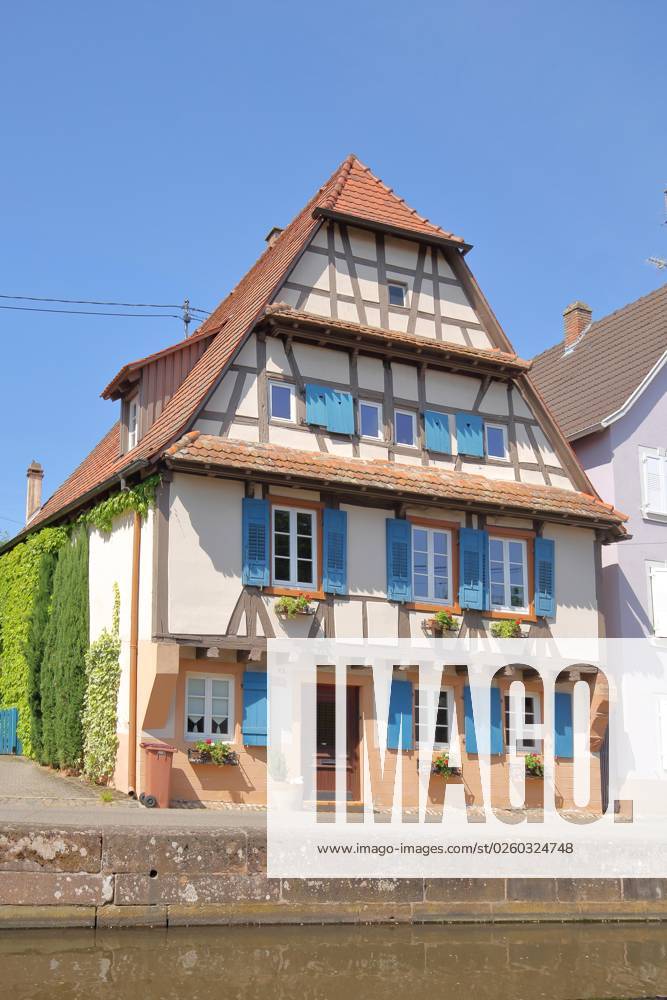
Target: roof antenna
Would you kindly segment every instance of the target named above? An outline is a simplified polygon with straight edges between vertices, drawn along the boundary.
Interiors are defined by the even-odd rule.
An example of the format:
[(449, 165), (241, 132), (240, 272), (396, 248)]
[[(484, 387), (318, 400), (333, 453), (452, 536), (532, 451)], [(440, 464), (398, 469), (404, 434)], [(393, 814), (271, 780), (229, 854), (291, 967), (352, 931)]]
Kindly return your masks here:
[[(659, 270), (667, 269), (667, 259), (653, 256), (647, 259), (647, 262), (655, 266)], [(666, 218), (664, 224), (667, 225), (667, 189), (664, 190), (665, 212)]]
[(184, 334), (185, 339), (188, 339), (189, 335), (189, 325), (193, 318), (190, 309), (190, 303), (188, 298), (185, 298), (182, 307), (183, 314)]

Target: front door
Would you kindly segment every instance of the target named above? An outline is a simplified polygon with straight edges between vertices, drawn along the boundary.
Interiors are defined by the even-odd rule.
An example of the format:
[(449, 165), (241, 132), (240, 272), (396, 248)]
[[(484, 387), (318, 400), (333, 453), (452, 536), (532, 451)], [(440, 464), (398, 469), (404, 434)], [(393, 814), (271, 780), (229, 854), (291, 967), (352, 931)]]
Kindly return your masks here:
[[(318, 684), (316, 705), (317, 773), (317, 796), (320, 801), (333, 801), (335, 797), (336, 764), (335, 759), (335, 728), (336, 724), (335, 685)], [(358, 799), (359, 692), (358, 687), (347, 686), (347, 718), (346, 795), (348, 800)]]

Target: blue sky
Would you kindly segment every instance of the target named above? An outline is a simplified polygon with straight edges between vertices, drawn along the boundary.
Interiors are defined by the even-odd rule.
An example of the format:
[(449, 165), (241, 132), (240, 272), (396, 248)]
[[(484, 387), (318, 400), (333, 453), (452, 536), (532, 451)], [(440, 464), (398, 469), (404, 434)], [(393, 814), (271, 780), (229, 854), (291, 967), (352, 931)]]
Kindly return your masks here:
[[(662, 0), (561, 0), (556, 5), (524, 0), (454, 0), (245, 3), (120, 0), (113, 4), (35, 2), (5, 6), (0, 84), (0, 294), (167, 303), (189, 298), (194, 305), (211, 309), (258, 256), (268, 228), (287, 223), (345, 155), (352, 150), (416, 209), (475, 245), (468, 260), (518, 352), (529, 357), (560, 337), (562, 309), (574, 298), (586, 299), (598, 317), (658, 287), (667, 275), (644, 263), (647, 255), (667, 255), (662, 190), (667, 184), (666, 69), (667, 8)], [(0, 403), (3, 427), (4, 474), (0, 483), (0, 530), (14, 534), (23, 518), (26, 464), (36, 457), (46, 468), (45, 493), (50, 494), (115, 420), (116, 404), (100, 401), (99, 392), (121, 364), (180, 339), (182, 326), (174, 319), (111, 319), (0, 310)]]

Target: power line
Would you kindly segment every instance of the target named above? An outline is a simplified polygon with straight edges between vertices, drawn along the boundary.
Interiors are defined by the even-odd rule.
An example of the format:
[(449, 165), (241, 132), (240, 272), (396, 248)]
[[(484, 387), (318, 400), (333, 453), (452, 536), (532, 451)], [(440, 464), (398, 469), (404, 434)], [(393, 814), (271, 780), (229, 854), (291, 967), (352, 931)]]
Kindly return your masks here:
[[(182, 309), (184, 304), (164, 303), (138, 303), (111, 301), (95, 300), (74, 300), (67, 298), (58, 298), (40, 297), (21, 295), (13, 295), (0, 293), (0, 298), (9, 300), (42, 302), (77, 305), (89, 305), (112, 306), (131, 308), (173, 308)], [(189, 311), (210, 315), (210, 311), (188, 305)]]
[(37, 307), (4, 305), (0, 303), (0, 309), (6, 310), (38, 312), (43, 313), (53, 313), (83, 315), (91, 315), (139, 318), (173, 318), (181, 320), (184, 318), (178, 314), (160, 313), (137, 313), (115, 312), (87, 310), (59, 309)]

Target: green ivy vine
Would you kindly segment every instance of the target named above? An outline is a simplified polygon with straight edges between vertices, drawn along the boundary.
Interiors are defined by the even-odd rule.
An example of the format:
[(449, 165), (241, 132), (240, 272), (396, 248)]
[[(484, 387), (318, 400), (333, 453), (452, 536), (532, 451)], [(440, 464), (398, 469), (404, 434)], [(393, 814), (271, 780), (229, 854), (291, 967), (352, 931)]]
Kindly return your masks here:
[(106, 534), (111, 532), (114, 519), (130, 511), (135, 511), (144, 519), (155, 502), (156, 491), (160, 481), (160, 476), (156, 474), (150, 477), (128, 490), (116, 493), (90, 510), (83, 513), (76, 522), (96, 528)]
[(113, 584), (114, 597), (111, 630), (105, 628), (90, 646), (85, 658), (86, 688), (82, 718), (83, 740), (83, 769), (87, 777), (99, 784), (107, 784), (114, 772), (118, 746), (117, 727), (117, 701), (121, 675), (120, 660), (121, 643), (119, 630), (120, 612), (120, 594), (118, 583)]

